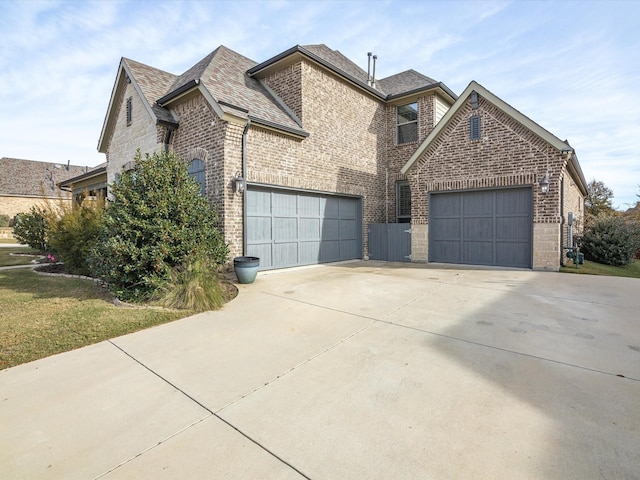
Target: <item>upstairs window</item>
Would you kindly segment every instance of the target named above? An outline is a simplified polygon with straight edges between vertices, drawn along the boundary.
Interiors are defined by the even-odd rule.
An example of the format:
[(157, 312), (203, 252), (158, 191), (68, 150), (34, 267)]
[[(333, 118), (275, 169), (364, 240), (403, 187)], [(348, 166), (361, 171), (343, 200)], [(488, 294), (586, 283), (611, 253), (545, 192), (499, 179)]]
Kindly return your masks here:
[(409, 104), (403, 105), (397, 107), (397, 144), (401, 144), (417, 142), (418, 138), (418, 104), (414, 102)]
[(411, 220), (411, 193), (409, 183), (408, 181), (398, 181), (396, 187), (396, 196), (397, 210), (396, 214), (398, 223), (409, 223)]
[(200, 186), (200, 191), (201, 195), (205, 195), (206, 186), (205, 177), (205, 166), (204, 162), (200, 159), (195, 159), (191, 160), (188, 170), (189, 174)]
[(129, 127), (132, 123), (132, 97), (129, 97), (126, 101), (126, 123)]

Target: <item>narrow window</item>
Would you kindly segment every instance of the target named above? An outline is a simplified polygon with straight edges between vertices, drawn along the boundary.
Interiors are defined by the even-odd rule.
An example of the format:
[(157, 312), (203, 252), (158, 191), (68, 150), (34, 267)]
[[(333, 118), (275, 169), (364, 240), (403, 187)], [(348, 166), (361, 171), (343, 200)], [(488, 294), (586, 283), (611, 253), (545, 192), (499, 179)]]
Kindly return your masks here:
[(411, 219), (411, 193), (409, 183), (408, 181), (399, 181), (397, 184), (396, 200), (397, 206), (397, 223), (410, 223)]
[(191, 160), (188, 171), (190, 176), (200, 185), (200, 191), (201, 195), (205, 195), (206, 184), (205, 179), (205, 166), (204, 162), (200, 159), (195, 159)]
[(414, 142), (418, 140), (418, 103), (412, 103), (407, 105), (397, 106), (397, 144), (402, 144)]
[(471, 140), (480, 140), (481, 136), (481, 123), (479, 115), (475, 115), (470, 118), (470, 136)]
[(132, 123), (132, 97), (129, 97), (126, 102), (126, 123), (129, 127)]

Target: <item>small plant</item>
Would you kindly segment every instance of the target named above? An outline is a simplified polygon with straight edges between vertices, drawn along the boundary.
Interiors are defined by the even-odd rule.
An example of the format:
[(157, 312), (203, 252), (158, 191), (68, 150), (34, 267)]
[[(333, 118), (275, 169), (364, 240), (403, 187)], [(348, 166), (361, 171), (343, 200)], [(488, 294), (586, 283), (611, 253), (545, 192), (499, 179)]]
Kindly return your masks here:
[(225, 300), (220, 284), (220, 278), (215, 265), (205, 259), (189, 259), (185, 265), (172, 269), (169, 275), (169, 279), (159, 291), (159, 304), (167, 308), (192, 310), (197, 312), (220, 309), (224, 304)]
[(52, 254), (48, 254), (47, 256), (47, 260), (51, 263), (56, 263), (57, 259)]
[(16, 215), (14, 225), (14, 235), (19, 243), (28, 245), (32, 248), (41, 252), (47, 251), (49, 247), (47, 236), (47, 222), (50, 215), (49, 211), (42, 207), (32, 206), (29, 212)]
[(49, 244), (53, 251), (65, 265), (69, 272), (80, 275), (91, 275), (88, 261), (91, 250), (95, 244), (102, 227), (102, 217), (104, 209), (104, 201), (86, 202), (74, 208), (67, 206), (61, 209), (59, 216), (49, 215), (47, 224)]
[(604, 215), (599, 215), (586, 228), (582, 237), (578, 239), (580, 248), (584, 253), (586, 258), (602, 264), (617, 266), (629, 265), (633, 260), (640, 246), (640, 226), (636, 223), (630, 222), (621, 217)]
[(0, 214), (0, 228), (4, 227), (8, 227), (10, 226), (11, 218), (9, 215), (4, 214)]

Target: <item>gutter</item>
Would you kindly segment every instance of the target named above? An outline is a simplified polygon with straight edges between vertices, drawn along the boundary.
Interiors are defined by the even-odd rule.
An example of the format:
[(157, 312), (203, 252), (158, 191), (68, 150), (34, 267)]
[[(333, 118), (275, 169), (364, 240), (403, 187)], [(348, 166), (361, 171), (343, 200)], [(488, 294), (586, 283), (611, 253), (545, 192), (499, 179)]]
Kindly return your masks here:
[(243, 220), (242, 218), (243, 226), (242, 234), (243, 240), (243, 248), (242, 252), (243, 256), (246, 256), (247, 250), (247, 203), (246, 199), (247, 191), (247, 165), (246, 140), (248, 132), (252, 122), (251, 118), (249, 117), (243, 131), (241, 148), (242, 150), (241, 154), (242, 162), (242, 176), (245, 182), (245, 187), (242, 198), (243, 204)]
[(175, 98), (196, 87), (200, 84), (200, 79), (195, 79), (188, 82), (177, 89), (164, 96), (157, 101), (158, 105), (165, 108), (165, 105)]

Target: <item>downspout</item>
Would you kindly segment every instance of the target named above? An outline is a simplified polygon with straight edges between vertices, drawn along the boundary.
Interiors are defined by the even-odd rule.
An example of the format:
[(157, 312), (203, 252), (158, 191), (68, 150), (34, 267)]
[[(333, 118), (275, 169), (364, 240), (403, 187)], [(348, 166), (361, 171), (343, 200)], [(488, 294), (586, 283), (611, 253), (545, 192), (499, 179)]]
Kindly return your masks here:
[(565, 266), (564, 259), (564, 227), (565, 223), (564, 210), (564, 193), (565, 179), (563, 174), (560, 184), (560, 208), (561, 220), (560, 243), (561, 246), (560, 251), (560, 265), (564, 267)]
[(170, 126), (167, 126), (167, 128), (164, 141), (165, 153), (169, 153), (170, 142), (172, 134), (174, 130), (174, 128)]
[(242, 138), (242, 150), (241, 154), (242, 160), (242, 177), (245, 183), (245, 187), (242, 195), (243, 209), (243, 227), (242, 231), (243, 241), (243, 250), (242, 255), (245, 256), (247, 252), (247, 204), (246, 200), (247, 190), (247, 165), (246, 142), (247, 134), (252, 120), (248, 118), (243, 131)]

